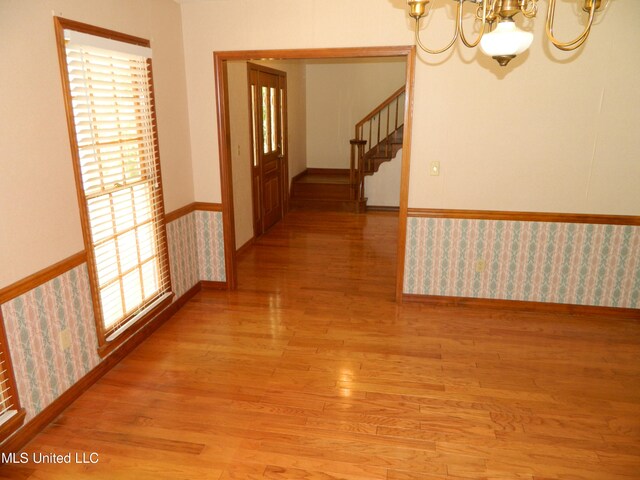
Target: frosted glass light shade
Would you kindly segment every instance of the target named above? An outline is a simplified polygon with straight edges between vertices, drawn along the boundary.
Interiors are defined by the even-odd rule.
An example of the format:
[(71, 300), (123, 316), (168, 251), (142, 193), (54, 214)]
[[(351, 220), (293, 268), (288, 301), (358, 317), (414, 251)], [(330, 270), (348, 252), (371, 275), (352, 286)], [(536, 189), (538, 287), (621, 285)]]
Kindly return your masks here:
[(494, 31), (486, 34), (482, 38), (480, 44), (481, 50), (487, 55), (493, 57), (503, 57), (514, 56), (522, 53), (529, 48), (533, 40), (533, 34), (519, 29), (512, 20), (502, 20), (498, 25)]

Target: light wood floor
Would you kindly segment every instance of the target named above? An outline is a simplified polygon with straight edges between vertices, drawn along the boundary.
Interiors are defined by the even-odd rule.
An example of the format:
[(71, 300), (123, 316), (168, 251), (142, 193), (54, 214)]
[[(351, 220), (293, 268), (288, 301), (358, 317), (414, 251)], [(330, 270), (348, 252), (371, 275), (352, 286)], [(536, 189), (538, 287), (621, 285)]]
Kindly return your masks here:
[(240, 260), (238, 292), (203, 291), (131, 355), (98, 382), (27, 447), (26, 452), (99, 452), (98, 465), (29, 465), (0, 467), (0, 477), (41, 479), (97, 478), (170, 479), (425, 480), (459, 479), (593, 480), (640, 479), (640, 325), (633, 321), (413, 305), (396, 306), (394, 299), (396, 217), (384, 214), (363, 215), (295, 212), (256, 243)]

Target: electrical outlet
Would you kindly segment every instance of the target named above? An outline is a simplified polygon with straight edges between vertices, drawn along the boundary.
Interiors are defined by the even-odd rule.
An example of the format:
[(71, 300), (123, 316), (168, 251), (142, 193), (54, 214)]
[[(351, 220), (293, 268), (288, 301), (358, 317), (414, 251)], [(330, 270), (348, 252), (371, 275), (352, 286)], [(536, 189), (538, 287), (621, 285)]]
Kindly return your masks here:
[(476, 273), (481, 273), (485, 271), (486, 267), (486, 262), (483, 260), (477, 260), (476, 262), (475, 269)]
[(71, 334), (69, 330), (65, 329), (60, 332), (60, 343), (63, 350), (68, 350), (71, 346)]
[(440, 162), (438, 161), (432, 161), (430, 165), (430, 175), (433, 176), (439, 176), (440, 174)]

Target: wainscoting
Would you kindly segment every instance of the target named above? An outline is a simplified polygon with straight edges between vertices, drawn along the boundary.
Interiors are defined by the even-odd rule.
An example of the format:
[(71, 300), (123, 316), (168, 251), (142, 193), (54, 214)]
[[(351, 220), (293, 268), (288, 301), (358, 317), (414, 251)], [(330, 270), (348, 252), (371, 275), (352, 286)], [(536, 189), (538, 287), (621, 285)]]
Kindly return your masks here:
[(26, 422), (34, 417), (97, 365), (100, 361), (97, 351), (98, 346), (86, 264), (83, 264), (24, 294), (2, 305), (2, 311), (20, 400), (27, 413)]
[(404, 290), (404, 294), (417, 295), (494, 299), (634, 309), (640, 308), (640, 226), (632, 224), (639, 220), (635, 217), (605, 217), (610, 221), (619, 221), (620, 224), (576, 223), (582, 220), (599, 220), (593, 216), (583, 219), (575, 215), (537, 216), (531, 221), (525, 212), (519, 216), (504, 212), (505, 220), (494, 212), (487, 218), (472, 218), (482, 216), (482, 212), (470, 212), (467, 218), (455, 211), (456, 218), (446, 218), (447, 211), (410, 211), (407, 226), (407, 233)]
[(221, 211), (206, 211), (196, 210), (187, 213), (167, 224), (170, 264), (173, 288), (177, 299), (200, 281), (226, 282), (222, 216)]
[[(26, 423), (33, 419), (55, 402), (66, 392), (106, 360), (99, 357), (87, 266), (84, 262), (78, 265), (75, 256), (55, 266), (56, 275), (34, 276), (29, 283), (33, 288), (27, 290), (18, 283), (0, 290), (1, 306), (20, 400), (26, 411)], [(167, 233), (172, 281), (175, 298), (173, 311), (199, 288), (200, 281), (225, 283), (225, 270), (221, 206), (214, 204), (192, 204), (167, 216)], [(11, 299), (11, 292), (16, 292), (16, 296)]]
[(638, 480), (640, 399), (640, 323), (634, 320), (451, 307), (395, 302), (398, 216), (382, 213), (359, 215), (345, 213), (296, 211), (268, 231), (238, 261), (238, 290), (232, 293), (201, 290), (156, 332), (61, 414), (23, 452), (99, 453), (98, 464), (11, 464), (0, 467), (1, 478), (52, 480), (70, 479), (367, 480)]

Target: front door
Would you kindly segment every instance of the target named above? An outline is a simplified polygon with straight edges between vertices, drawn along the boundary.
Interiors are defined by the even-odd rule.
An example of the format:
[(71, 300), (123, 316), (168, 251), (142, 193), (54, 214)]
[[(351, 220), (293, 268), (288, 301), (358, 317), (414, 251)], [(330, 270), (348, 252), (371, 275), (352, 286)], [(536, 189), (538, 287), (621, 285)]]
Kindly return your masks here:
[(286, 154), (286, 73), (249, 63), (250, 110), (251, 108), (253, 149), (252, 162), (252, 183), (254, 222), (254, 235), (258, 237), (282, 218), (287, 208), (288, 192), (288, 172)]

